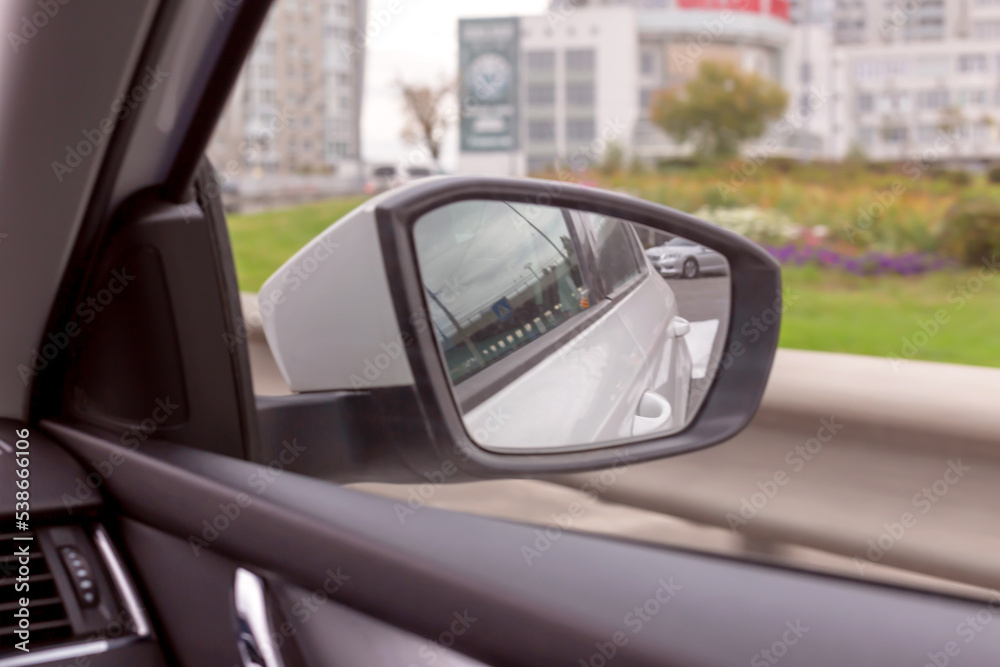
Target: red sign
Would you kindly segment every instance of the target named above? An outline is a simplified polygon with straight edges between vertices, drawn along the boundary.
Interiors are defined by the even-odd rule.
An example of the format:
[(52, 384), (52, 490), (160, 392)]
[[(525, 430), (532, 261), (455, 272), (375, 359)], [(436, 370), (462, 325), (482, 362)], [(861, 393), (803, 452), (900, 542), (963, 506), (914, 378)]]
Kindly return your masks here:
[[(762, 0), (676, 0), (678, 8), (686, 9), (722, 10), (757, 13), (762, 13)], [(789, 20), (789, 0), (764, 0), (769, 7), (766, 13), (785, 20)]]
[(760, 0), (677, 0), (678, 7), (688, 9), (708, 9), (753, 12), (760, 12), (761, 8), (760, 4)]

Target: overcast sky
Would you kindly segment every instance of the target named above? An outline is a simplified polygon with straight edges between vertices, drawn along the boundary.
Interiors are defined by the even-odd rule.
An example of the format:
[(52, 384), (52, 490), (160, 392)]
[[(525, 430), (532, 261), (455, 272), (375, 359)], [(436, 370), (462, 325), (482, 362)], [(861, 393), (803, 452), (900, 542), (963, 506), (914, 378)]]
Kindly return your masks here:
[[(369, 24), (372, 28), (367, 44), (367, 60), (362, 122), (362, 152), (365, 160), (397, 163), (409, 150), (399, 137), (403, 124), (402, 106), (395, 82), (400, 79), (410, 82), (436, 82), (455, 78), (457, 74), (457, 21), (459, 17), (532, 15), (544, 13), (548, 0), (397, 0), (399, 11), (388, 20), (386, 26), (376, 28), (378, 17), (387, 15), (391, 0), (369, 0)], [(454, 168), (457, 157), (457, 128), (451, 128), (442, 160), (446, 168)]]

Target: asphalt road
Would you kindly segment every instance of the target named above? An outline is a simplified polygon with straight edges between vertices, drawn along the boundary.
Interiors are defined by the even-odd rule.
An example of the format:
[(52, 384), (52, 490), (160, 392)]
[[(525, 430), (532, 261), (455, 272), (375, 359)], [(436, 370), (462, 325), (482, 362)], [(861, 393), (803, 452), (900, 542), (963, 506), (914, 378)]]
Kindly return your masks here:
[(675, 278), (664, 278), (673, 291), (676, 299), (680, 316), (690, 321), (700, 321), (714, 319), (724, 319), (729, 312), (730, 286), (730, 276), (704, 276), (690, 280)]

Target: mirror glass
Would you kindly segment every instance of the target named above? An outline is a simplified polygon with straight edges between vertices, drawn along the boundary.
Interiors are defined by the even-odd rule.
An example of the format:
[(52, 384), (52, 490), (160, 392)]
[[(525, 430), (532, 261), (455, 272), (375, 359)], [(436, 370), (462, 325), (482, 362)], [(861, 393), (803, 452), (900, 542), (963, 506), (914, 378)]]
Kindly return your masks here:
[(725, 257), (710, 248), (631, 222), (589, 212), (514, 202), (475, 200), (452, 203), (421, 216), (414, 228), (416, 252), (431, 326), (469, 437), (484, 449), (500, 452), (546, 452), (591, 448), (666, 435), (682, 430), (696, 413), (712, 379), (724, 345), (730, 309), (730, 271)]

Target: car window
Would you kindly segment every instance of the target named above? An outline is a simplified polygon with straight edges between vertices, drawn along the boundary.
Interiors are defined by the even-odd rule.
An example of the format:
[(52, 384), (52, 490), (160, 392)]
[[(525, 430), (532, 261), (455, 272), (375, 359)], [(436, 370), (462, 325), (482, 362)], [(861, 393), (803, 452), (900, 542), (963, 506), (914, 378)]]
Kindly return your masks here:
[(605, 294), (610, 295), (628, 286), (641, 275), (641, 268), (634, 252), (635, 243), (634, 234), (629, 223), (597, 214), (585, 214), (589, 222), (593, 223), (595, 256), (598, 274), (603, 278)]
[(476, 201), (451, 204), (425, 216), (414, 230), (417, 250), (422, 259), (422, 276), (435, 334), (446, 358), (452, 382), (459, 383), (552, 331), (586, 308), (588, 291), (583, 282), (576, 245), (566, 216), (562, 209), (493, 201)]
[(389, 166), (387, 167), (378, 167), (373, 170), (373, 175), (377, 177), (391, 177), (395, 176), (396, 172), (394, 167)]

